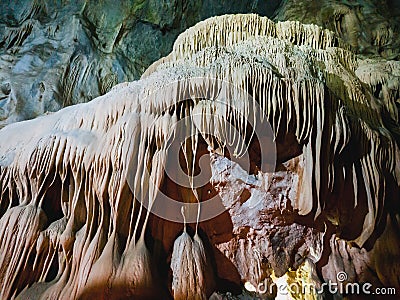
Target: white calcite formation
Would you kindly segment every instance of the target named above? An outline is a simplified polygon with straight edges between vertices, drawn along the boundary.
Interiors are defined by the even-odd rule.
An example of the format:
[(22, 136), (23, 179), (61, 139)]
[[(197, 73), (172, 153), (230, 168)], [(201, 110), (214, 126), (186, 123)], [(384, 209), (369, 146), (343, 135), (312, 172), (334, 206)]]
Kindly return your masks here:
[[(117, 85), (108, 93), (88, 103), (76, 105), (36, 119), (6, 126), (0, 132), (0, 298), (39, 299), (117, 299), (133, 297), (140, 299), (206, 299), (215, 291), (224, 291), (249, 281), (254, 287), (260, 282), (307, 265), (317, 269), (313, 280), (319, 284), (328, 280), (336, 281), (336, 272), (346, 271), (350, 281), (368, 281), (377, 286), (399, 287), (400, 266), (392, 264), (400, 257), (399, 210), (400, 159), (397, 101), (399, 96), (399, 63), (387, 61), (359, 61), (344, 43), (331, 32), (314, 25), (306, 25), (290, 21), (277, 23), (256, 15), (227, 15), (202, 21), (179, 36), (171, 53), (148, 68), (141, 80)], [(218, 217), (203, 223), (182, 225), (155, 217), (147, 210), (157, 203), (157, 190), (176, 192), (178, 201), (195, 203), (204, 200), (204, 191), (176, 186), (165, 178), (163, 169), (168, 157), (168, 141), (177, 134), (176, 122), (191, 116), (195, 108), (200, 114), (201, 126), (187, 125), (193, 139), (183, 145), (184, 159), (189, 179), (194, 174), (200, 149), (210, 149), (212, 176), (209, 183), (216, 191), (227, 211)], [(222, 124), (227, 120), (242, 134), (247, 135), (246, 126), (256, 104), (260, 106), (258, 120), (271, 123), (277, 146), (277, 166), (274, 172), (267, 172), (259, 165), (257, 171), (243, 170), (235, 163), (230, 164), (225, 145), (236, 142), (237, 156), (257, 148), (231, 137)], [(251, 99), (232, 91), (224, 81), (251, 95)], [(190, 95), (208, 95), (207, 104)], [(252, 180), (240, 177), (246, 171)], [(221, 106), (219, 100), (227, 101), (225, 108)], [(249, 155), (253, 163), (258, 155)]]

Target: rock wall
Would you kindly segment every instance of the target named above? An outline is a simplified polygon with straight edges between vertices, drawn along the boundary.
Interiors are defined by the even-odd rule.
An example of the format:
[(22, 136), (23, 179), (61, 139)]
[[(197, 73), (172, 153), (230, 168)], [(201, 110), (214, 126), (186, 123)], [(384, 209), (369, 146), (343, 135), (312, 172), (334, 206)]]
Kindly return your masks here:
[[(37, 299), (116, 299), (136, 297), (142, 299), (206, 299), (216, 292), (240, 293), (243, 287), (257, 287), (260, 282), (271, 282), (282, 276), (301, 284), (301, 275), (317, 286), (329, 281), (339, 283), (338, 273), (346, 272), (346, 282), (370, 282), (375, 287), (400, 287), (398, 260), (400, 255), (399, 218), (400, 151), (397, 102), (399, 93), (398, 66), (397, 61), (358, 60), (348, 44), (332, 32), (317, 26), (291, 21), (275, 23), (267, 18), (254, 15), (227, 15), (208, 19), (187, 30), (177, 38), (170, 54), (151, 65), (140, 80), (115, 86), (110, 92), (88, 103), (67, 107), (53, 114), (7, 126), (0, 131), (0, 155), (0, 289), (2, 298)], [(201, 186), (195, 186), (196, 173), (207, 165), (212, 175)], [(203, 218), (205, 213), (219, 209), (217, 205), (208, 210), (205, 203), (217, 203), (223, 210), (216, 218)], [(186, 185), (173, 180), (174, 174), (166, 171), (179, 169), (178, 164), (183, 168)], [(172, 210), (172, 220), (150, 212), (161, 206), (162, 213)], [(267, 122), (271, 124), (272, 136), (256, 129)], [(182, 132), (185, 138), (176, 150), (171, 144)], [(169, 157), (178, 156), (177, 164), (168, 170)], [(169, 198), (178, 203), (177, 210), (172, 206), (162, 206)], [(264, 154), (264, 146), (269, 137), (274, 143)], [(249, 159), (247, 167), (241, 159), (247, 152)], [(319, 297), (312, 293), (306, 297)]]
[(72, 104), (86, 102), (109, 91), (111, 87), (118, 83), (137, 80), (150, 64), (169, 53), (178, 34), (198, 22), (206, 18), (227, 13), (256, 13), (268, 17), (275, 16), (275, 20), (297, 20), (303, 23), (320, 25), (331, 30), (351, 45), (353, 51), (368, 57), (380, 56), (386, 59), (398, 59), (399, 39), (399, 6), (396, 1), (282, 1), (278, 0), (260, 1), (256, 0), (236, 1), (188, 0), (158, 1), (154, 0), (118, 1), (118, 6), (112, 1), (3, 0), (0, 4), (0, 128), (14, 122), (33, 118), (48, 112), (53, 112)]
[(287, 0), (283, 0), (279, 8), (276, 12), (275, 20), (296, 20), (308, 24), (316, 24), (333, 31), (346, 41), (351, 46), (353, 51), (363, 56), (382, 57), (386, 59), (399, 59), (399, 28), (400, 5), (398, 1), (389, 0), (377, 1), (364, 0), (350, 1), (332, 1), (328, 0), (318, 1), (307, 0), (303, 1)]
[(209, 1), (176, 0), (170, 1), (146, 0), (114, 1), (107, 1), (5, 0), (0, 2), (0, 128), (7, 124), (36, 117), (47, 112), (53, 112), (72, 104), (87, 102), (98, 96), (106, 93), (117, 83), (132, 81), (139, 78), (151, 63), (168, 54), (177, 35), (185, 29), (206, 18), (219, 14), (253, 12), (268, 16), (272, 14), (279, 1)]

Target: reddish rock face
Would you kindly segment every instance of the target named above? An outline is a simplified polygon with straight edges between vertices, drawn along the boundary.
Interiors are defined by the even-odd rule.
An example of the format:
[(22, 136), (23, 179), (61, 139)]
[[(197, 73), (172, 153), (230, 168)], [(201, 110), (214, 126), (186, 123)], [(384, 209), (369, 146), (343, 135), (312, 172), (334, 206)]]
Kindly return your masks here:
[[(240, 293), (244, 287), (256, 295), (260, 284), (272, 285), (283, 278), (286, 284), (312, 284), (319, 289), (326, 284), (369, 283), (374, 287), (399, 287), (400, 267), (393, 263), (399, 259), (399, 200), (400, 157), (397, 120), (398, 114), (393, 97), (398, 94), (398, 86), (386, 67), (398, 70), (398, 63), (385, 63), (385, 69), (378, 72), (387, 91), (385, 101), (381, 101), (372, 94), (373, 80), (363, 65), (331, 31), (295, 22), (276, 23), (254, 15), (229, 15), (210, 19), (193, 27), (179, 37), (171, 54), (148, 69), (140, 81), (118, 85), (107, 94), (84, 105), (74, 106), (44, 117), (6, 127), (0, 131), (0, 158), (0, 294), (2, 298), (39, 299), (207, 299), (215, 292)], [(274, 296), (276, 288), (261, 296)], [(271, 132), (261, 128), (270, 123)], [(339, 291), (337, 297), (347, 294)]]

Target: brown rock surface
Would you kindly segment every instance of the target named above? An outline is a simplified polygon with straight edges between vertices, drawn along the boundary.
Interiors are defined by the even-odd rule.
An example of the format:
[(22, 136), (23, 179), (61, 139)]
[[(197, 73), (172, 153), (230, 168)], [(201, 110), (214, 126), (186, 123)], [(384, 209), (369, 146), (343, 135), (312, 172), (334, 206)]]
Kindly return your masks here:
[[(117, 85), (108, 93), (88, 103), (69, 107), (47, 116), (7, 126), (0, 131), (0, 155), (0, 294), (2, 298), (37, 299), (170, 299), (206, 299), (215, 291), (240, 293), (241, 286), (256, 286), (265, 279), (270, 283), (278, 277), (305, 272), (317, 286), (329, 281), (337, 282), (338, 272), (346, 272), (349, 282), (368, 281), (375, 287), (394, 287), (400, 290), (398, 261), (400, 257), (399, 214), (400, 157), (397, 101), (399, 65), (395, 62), (376, 62), (379, 72), (370, 71), (333, 32), (297, 22), (276, 23), (256, 15), (227, 15), (209, 19), (189, 29), (178, 38), (170, 55), (151, 66), (139, 81)], [(183, 234), (183, 225), (150, 213), (169, 198), (203, 210), (183, 210), (188, 223)], [(268, 138), (255, 124), (271, 123), (277, 150), (275, 161), (274, 147), (263, 148)], [(195, 187), (194, 178), (207, 165), (212, 175), (201, 185)], [(172, 152), (170, 142), (180, 136), (184, 130), (184, 144)], [(167, 205), (162, 213), (172, 210), (175, 221), (181, 221), (180, 212)], [(205, 221), (205, 215), (221, 208), (226, 211)], [(178, 156), (175, 167), (168, 168), (169, 157)], [(246, 167), (239, 158), (247, 153), (250, 162)], [(178, 183), (171, 178), (175, 176), (187, 181), (188, 185)], [(216, 204), (212, 209), (203, 209), (205, 203)], [(183, 167), (184, 175), (178, 172), (179, 164)]]

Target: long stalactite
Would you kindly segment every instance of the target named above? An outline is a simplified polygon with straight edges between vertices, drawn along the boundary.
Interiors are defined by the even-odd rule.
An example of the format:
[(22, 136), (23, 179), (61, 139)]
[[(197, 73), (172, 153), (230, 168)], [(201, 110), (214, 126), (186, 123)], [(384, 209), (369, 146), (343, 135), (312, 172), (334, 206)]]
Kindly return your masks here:
[[(157, 199), (157, 192), (165, 181), (163, 169), (168, 156), (168, 141), (177, 134), (176, 122), (191, 116), (195, 110), (200, 116), (200, 126), (187, 126), (193, 137), (185, 147), (188, 176), (192, 176), (200, 137), (212, 151), (224, 156), (227, 143), (236, 143), (234, 156), (247, 150), (244, 139), (238, 140), (222, 125), (227, 119), (241, 134), (246, 135), (246, 125), (257, 104), (261, 107), (258, 119), (270, 122), (277, 139), (292, 133), (302, 152), (301, 158), (303, 167), (297, 195), (291, 204), (291, 213), (300, 218), (310, 218), (335, 230), (335, 235), (360, 249), (372, 243), (380, 226), (390, 226), (398, 229), (398, 210), (400, 174), (399, 127), (387, 125), (399, 120), (395, 102), (398, 97), (399, 80), (383, 72), (368, 71), (366, 62), (360, 62), (344, 43), (331, 32), (314, 25), (305, 25), (292, 21), (277, 23), (256, 15), (228, 15), (208, 19), (187, 30), (178, 38), (170, 55), (151, 65), (139, 81), (117, 85), (108, 93), (87, 103), (67, 107), (55, 113), (5, 127), (0, 132), (0, 298), (41, 299), (90, 299), (95, 295), (108, 299), (119, 295), (149, 297), (157, 284), (163, 280), (157, 270), (148, 240), (150, 209)], [(178, 299), (205, 299), (214, 285), (205, 280), (207, 260), (202, 239), (196, 232), (193, 238), (185, 230), (175, 243), (171, 265), (173, 278), (171, 295)], [(194, 190), (182, 201), (191, 202), (201, 201)], [(384, 102), (376, 94), (378, 84), (383, 87)], [(385, 68), (400, 69), (397, 63), (385, 62)], [(186, 281), (178, 268), (189, 268)], [(190, 95), (207, 95), (208, 103)], [(387, 280), (393, 286), (396, 273)], [(225, 81), (238, 88), (233, 90)], [(215, 140), (208, 139), (211, 132)]]

